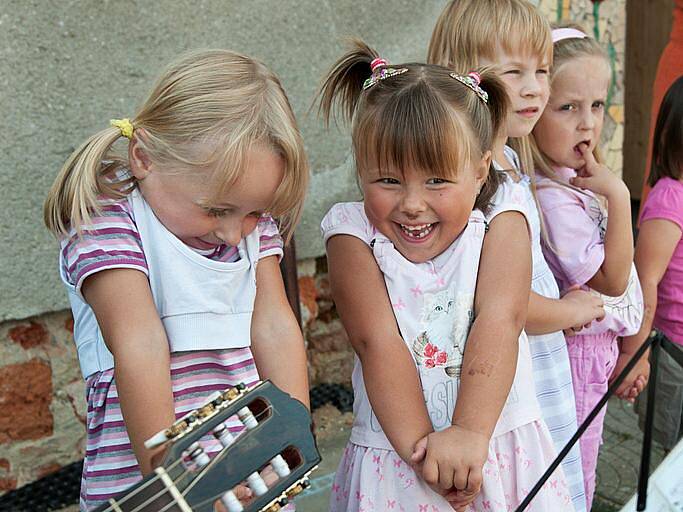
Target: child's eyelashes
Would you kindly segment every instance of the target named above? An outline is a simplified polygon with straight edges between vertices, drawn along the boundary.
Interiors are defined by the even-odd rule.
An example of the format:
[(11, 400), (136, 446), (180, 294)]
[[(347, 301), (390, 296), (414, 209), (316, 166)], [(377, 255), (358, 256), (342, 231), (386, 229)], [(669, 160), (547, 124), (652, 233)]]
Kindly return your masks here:
[[(399, 179), (395, 178), (383, 177), (385, 178), (380, 178), (375, 181), (377, 183), (387, 185), (400, 185), (401, 183)], [(450, 183), (449, 180), (442, 178), (437, 177), (428, 178), (425, 182), (425, 184), (430, 185), (440, 185)]]
[[(234, 210), (230, 208), (221, 208), (205, 207), (204, 209), (209, 216), (214, 217), (220, 218), (224, 217)], [(247, 214), (248, 217), (259, 218), (264, 215), (264, 211), (254, 211)]]
[(229, 211), (229, 209), (216, 208), (207, 207), (205, 210), (209, 216), (216, 217), (222, 217), (226, 215)]
[(429, 178), (426, 183), (429, 185), (439, 185), (449, 183), (449, 181), (443, 178)]
[[(574, 103), (561, 104), (558, 110), (562, 111), (566, 111), (573, 112), (579, 109), (578, 105)], [(606, 104), (604, 100), (599, 100), (591, 103), (591, 109), (598, 110), (604, 109)]]

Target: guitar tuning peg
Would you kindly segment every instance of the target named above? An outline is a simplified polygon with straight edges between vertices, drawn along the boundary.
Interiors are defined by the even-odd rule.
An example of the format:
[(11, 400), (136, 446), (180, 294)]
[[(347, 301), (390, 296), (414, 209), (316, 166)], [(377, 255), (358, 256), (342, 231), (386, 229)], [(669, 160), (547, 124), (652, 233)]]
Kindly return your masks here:
[[(282, 456), (278, 454), (270, 461), (273, 468), (277, 475), (281, 478), (288, 476), (291, 472), (289, 466)], [(239, 418), (248, 430), (250, 430), (258, 426), (258, 421), (248, 407), (244, 407), (237, 411), (237, 414)]]
[(165, 444), (168, 440), (168, 433), (167, 429), (163, 429), (165, 430), (160, 431), (144, 442), (144, 446), (148, 449), (152, 449)]
[(221, 501), (226, 508), (227, 508), (228, 512), (244, 512), (244, 507), (236, 496), (233, 491), (226, 491), (221, 497)]
[(281, 455), (276, 455), (270, 462), (276, 474), (281, 478), (288, 476), (291, 472), (289, 467), (287, 463)]
[(248, 407), (244, 407), (237, 411), (238, 416), (247, 429), (252, 429), (258, 426), (258, 422), (251, 411)]
[(225, 424), (221, 423), (213, 430), (213, 434), (223, 447), (228, 447), (233, 444), (235, 439)]
[(187, 455), (189, 459), (197, 465), (200, 469), (204, 467), (212, 461), (198, 442), (194, 442), (188, 447), (187, 451)]
[(256, 496), (262, 496), (268, 492), (268, 488), (265, 482), (258, 472), (254, 472), (248, 476), (247, 480), (249, 487)]

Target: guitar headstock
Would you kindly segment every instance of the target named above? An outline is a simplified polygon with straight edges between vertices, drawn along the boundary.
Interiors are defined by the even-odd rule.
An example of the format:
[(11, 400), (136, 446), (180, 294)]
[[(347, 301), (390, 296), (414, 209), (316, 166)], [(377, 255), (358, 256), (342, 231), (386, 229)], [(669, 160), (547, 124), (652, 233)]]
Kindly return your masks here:
[[(186, 415), (150, 441), (154, 444), (166, 444), (167, 450), (163, 464), (123, 496), (111, 501), (109, 506), (98, 509), (125, 512), (135, 510), (145, 511), (198, 512), (221, 510), (225, 512), (276, 512), (308, 485), (308, 476), (317, 466), (321, 459), (311, 431), (312, 420), (305, 406), (280, 390), (269, 381), (264, 381), (250, 388), (240, 385), (213, 396), (205, 405)], [(246, 428), (233, 437), (224, 426), (225, 420), (237, 415)], [(214, 440), (213, 449), (206, 450), (198, 441), (208, 435)], [(249, 499), (242, 498), (247, 485), (253, 494)]]

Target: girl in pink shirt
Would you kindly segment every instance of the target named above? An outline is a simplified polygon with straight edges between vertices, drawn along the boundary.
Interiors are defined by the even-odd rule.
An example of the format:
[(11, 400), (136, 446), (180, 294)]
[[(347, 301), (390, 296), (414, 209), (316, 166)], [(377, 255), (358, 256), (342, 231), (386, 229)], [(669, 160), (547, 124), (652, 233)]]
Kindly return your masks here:
[[(683, 350), (683, 174), (681, 167), (683, 160), (680, 150), (683, 139), (683, 77), (674, 82), (666, 94), (658, 114), (655, 131), (651, 170), (648, 182), (652, 188), (643, 206), (635, 252), (635, 263), (642, 282), (645, 307), (645, 314), (641, 330), (635, 335), (624, 339), (622, 344), (623, 360), (618, 363), (618, 367), (625, 365), (630, 357), (647, 338), (653, 327)], [(653, 436), (669, 451), (683, 435), (683, 371), (668, 353), (661, 351), (656, 382), (657, 392)], [(627, 380), (639, 375), (649, 376), (649, 364), (644, 356)], [(646, 398), (644, 393), (636, 405), (640, 418), (644, 420)], [(617, 391), (623, 396), (627, 396), (628, 388), (624, 385)]]
[[(611, 69), (606, 54), (595, 40), (588, 37), (578, 28), (568, 26), (553, 30), (553, 67), (551, 71), (551, 94), (547, 107), (533, 131), (535, 164), (537, 171), (537, 195), (544, 223), (544, 254), (562, 293), (577, 286), (595, 291), (603, 296), (606, 317), (567, 337), (576, 403), (578, 423), (583, 421), (607, 390), (609, 378), (616, 364), (619, 352), (617, 337), (637, 333), (642, 317), (642, 294), (633, 262), (633, 243), (629, 192), (624, 183), (601, 162), (596, 150), (603, 124)], [(604, 417), (604, 409), (580, 439), (587, 507), (590, 511), (595, 485), (595, 473)], [(597, 195), (605, 197), (608, 204), (607, 212), (603, 209)]]

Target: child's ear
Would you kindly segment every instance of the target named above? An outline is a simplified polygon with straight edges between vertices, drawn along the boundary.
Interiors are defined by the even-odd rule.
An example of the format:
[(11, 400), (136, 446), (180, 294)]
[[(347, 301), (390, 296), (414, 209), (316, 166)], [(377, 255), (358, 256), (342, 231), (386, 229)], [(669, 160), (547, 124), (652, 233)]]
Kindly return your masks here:
[(128, 147), (128, 156), (130, 167), (130, 171), (137, 180), (144, 180), (151, 171), (151, 161), (147, 153), (141, 140), (144, 140), (146, 135), (143, 128), (137, 128), (134, 132)]
[(492, 152), (488, 150), (484, 152), (484, 153), (475, 171), (475, 176), (477, 184), (480, 189), (486, 181), (488, 177), (492, 159)]

